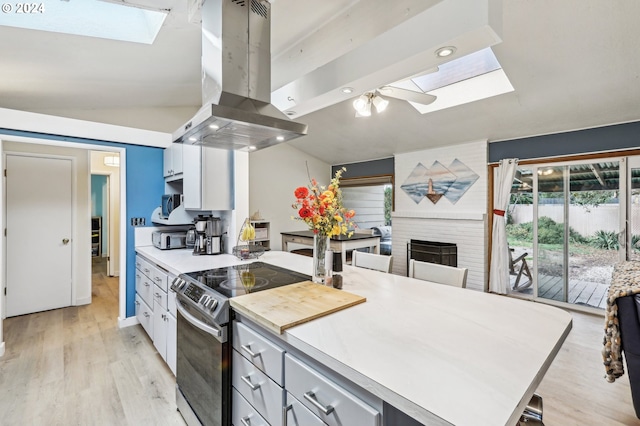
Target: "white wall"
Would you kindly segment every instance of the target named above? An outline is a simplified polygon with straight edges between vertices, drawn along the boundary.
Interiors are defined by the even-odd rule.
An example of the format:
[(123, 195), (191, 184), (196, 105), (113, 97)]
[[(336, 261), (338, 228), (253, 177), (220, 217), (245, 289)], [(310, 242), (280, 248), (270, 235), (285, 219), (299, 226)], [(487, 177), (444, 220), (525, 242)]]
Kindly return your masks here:
[[(394, 257), (393, 272), (405, 276), (407, 271), (407, 243), (412, 239), (452, 243), (457, 245), (458, 266), (468, 268), (467, 288), (483, 291), (487, 277), (487, 242), (487, 141), (469, 143), (395, 155), (395, 208), (392, 218), (392, 252)], [(429, 169), (436, 160), (448, 167), (455, 158), (459, 160), (480, 177), (455, 204), (443, 197), (435, 204), (425, 197), (417, 204), (400, 188), (419, 162)]]
[(309, 229), (304, 222), (290, 219), (297, 212), (291, 206), (295, 202), (294, 191), (297, 187), (309, 185), (309, 179), (306, 164), (308, 164), (310, 177), (315, 179), (321, 184), (326, 185), (330, 182), (331, 174), (331, 166), (286, 144), (281, 144), (266, 149), (254, 152), (249, 155), (249, 209), (250, 215), (259, 210), (263, 219), (270, 222), (271, 233), (270, 237), (272, 250), (282, 250), (280, 232)]
[(75, 304), (79, 305), (91, 303), (91, 237), (90, 232), (91, 226), (90, 221), (91, 213), (89, 156), (87, 150), (82, 149), (59, 147), (44, 145), (4, 141), (3, 146), (4, 152), (20, 152), (74, 157), (76, 166), (74, 179), (76, 186), (74, 235), (72, 236), (74, 243), (74, 248), (72, 260), (72, 272), (74, 279), (75, 293), (76, 297)]
[(92, 174), (109, 175), (109, 209), (108, 236), (103, 235), (103, 239), (108, 237), (109, 245), (108, 243), (111, 270), (107, 272), (114, 276), (120, 276), (120, 177), (120, 168), (108, 166), (104, 165), (104, 157), (109, 156), (119, 156), (119, 153), (100, 151), (91, 151), (91, 162), (90, 171)]

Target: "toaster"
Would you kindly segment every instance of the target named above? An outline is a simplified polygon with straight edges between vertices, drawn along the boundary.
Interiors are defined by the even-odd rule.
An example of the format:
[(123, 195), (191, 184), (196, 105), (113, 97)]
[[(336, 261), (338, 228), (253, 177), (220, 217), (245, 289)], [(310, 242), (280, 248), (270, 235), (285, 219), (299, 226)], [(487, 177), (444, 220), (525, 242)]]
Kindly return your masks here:
[(175, 232), (157, 231), (152, 232), (152, 244), (157, 248), (162, 250), (186, 248), (186, 232)]

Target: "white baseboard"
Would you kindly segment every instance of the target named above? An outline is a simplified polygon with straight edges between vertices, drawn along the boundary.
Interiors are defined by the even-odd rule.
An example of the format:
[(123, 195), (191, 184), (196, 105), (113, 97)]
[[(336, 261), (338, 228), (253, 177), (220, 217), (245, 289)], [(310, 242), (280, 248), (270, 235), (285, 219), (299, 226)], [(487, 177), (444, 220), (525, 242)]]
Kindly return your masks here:
[(74, 306), (84, 305), (91, 304), (92, 300), (91, 296), (88, 296), (90, 297), (76, 299)]
[(139, 324), (139, 322), (136, 316), (131, 316), (133, 317), (128, 317), (124, 319), (118, 318), (118, 326), (119, 328), (123, 328)]
[(5, 342), (1, 342), (0, 345), (0, 357), (2, 357), (4, 355), (5, 351)]

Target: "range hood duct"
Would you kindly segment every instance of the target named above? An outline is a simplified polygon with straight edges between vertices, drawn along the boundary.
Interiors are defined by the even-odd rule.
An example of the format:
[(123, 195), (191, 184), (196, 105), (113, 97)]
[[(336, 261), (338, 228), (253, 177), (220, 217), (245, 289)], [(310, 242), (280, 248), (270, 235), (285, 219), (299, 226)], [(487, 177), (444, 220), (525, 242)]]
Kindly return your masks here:
[(271, 103), (270, 3), (265, 0), (205, 0), (201, 10), (202, 22), (202, 107), (194, 117), (173, 134), (174, 143), (201, 145), (234, 150), (258, 150), (308, 134), (307, 125), (291, 120)]

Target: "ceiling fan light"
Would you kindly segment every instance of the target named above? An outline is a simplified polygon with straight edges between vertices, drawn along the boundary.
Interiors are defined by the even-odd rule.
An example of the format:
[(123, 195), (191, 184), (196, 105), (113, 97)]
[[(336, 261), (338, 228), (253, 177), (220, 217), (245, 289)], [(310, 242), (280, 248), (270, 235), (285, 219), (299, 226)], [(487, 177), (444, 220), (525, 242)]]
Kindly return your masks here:
[(389, 103), (389, 101), (385, 99), (378, 95), (375, 95), (372, 100), (373, 104), (375, 107), (377, 112), (380, 113), (384, 111), (387, 107)]
[(371, 116), (371, 103), (369, 102), (367, 102), (365, 106), (362, 110), (356, 110), (356, 117), (367, 117)]
[(369, 103), (369, 97), (364, 94), (354, 100), (353, 105), (354, 109), (359, 112), (363, 111), (366, 108)]

